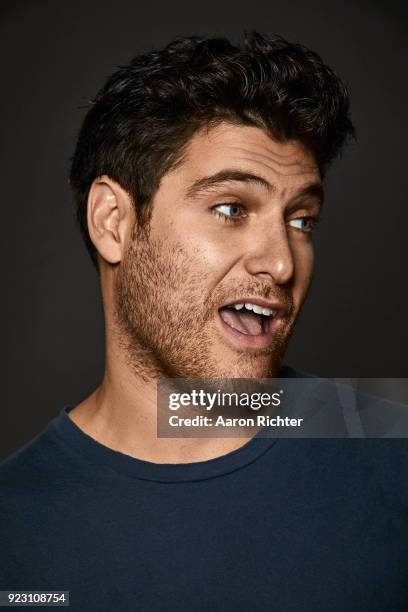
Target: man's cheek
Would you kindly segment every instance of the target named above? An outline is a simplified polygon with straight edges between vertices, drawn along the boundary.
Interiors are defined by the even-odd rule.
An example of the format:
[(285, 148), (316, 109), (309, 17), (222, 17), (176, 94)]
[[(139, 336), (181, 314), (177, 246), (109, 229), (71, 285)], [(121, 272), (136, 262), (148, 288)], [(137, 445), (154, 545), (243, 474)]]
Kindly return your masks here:
[(313, 247), (308, 245), (307, 248), (299, 249), (294, 255), (294, 271), (292, 295), (295, 309), (299, 309), (303, 303), (307, 295), (313, 277), (314, 263), (314, 256)]
[(195, 254), (197, 258), (198, 265), (203, 269), (207, 271), (212, 271), (221, 279), (225, 275), (225, 271), (230, 269), (239, 258), (242, 251), (242, 243), (240, 248), (235, 239), (230, 239), (225, 233), (224, 235), (198, 236), (195, 245), (196, 249)]
[(294, 261), (295, 269), (295, 278), (299, 278), (304, 279), (304, 283), (311, 277), (313, 273), (314, 261), (314, 248), (312, 243), (309, 240), (306, 244), (298, 245), (296, 247), (292, 248), (292, 252)]

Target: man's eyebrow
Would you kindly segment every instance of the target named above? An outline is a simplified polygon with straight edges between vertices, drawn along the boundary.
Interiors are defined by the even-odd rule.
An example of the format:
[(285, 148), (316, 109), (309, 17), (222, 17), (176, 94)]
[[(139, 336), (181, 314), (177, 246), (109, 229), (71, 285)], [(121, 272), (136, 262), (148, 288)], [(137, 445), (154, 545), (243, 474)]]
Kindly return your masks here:
[(226, 169), (209, 176), (201, 178), (193, 183), (186, 192), (186, 196), (189, 198), (196, 196), (201, 192), (205, 191), (221, 183), (236, 181), (256, 183), (271, 192), (275, 190), (274, 186), (269, 183), (266, 179), (254, 173), (235, 170)]
[(314, 182), (302, 188), (292, 197), (292, 201), (295, 202), (300, 199), (307, 197), (316, 198), (319, 202), (320, 206), (322, 206), (325, 198), (325, 194), (323, 186), (320, 182)]
[[(268, 192), (272, 193), (276, 191), (276, 187), (270, 183), (263, 177), (253, 173), (249, 172), (230, 169), (226, 169), (209, 176), (197, 180), (189, 187), (186, 193), (187, 198), (192, 198), (216, 185), (228, 182), (238, 181), (248, 183), (254, 183), (267, 189)], [(315, 197), (322, 206), (324, 199), (324, 190), (321, 182), (314, 182), (301, 189), (292, 199), (293, 201), (306, 197)]]

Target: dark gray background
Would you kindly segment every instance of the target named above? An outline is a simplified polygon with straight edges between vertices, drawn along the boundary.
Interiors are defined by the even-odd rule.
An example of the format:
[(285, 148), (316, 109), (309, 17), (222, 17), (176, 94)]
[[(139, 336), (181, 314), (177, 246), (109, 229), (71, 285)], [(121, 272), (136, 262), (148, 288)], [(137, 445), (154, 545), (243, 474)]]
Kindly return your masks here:
[(407, 56), (406, 15), (403, 2), (296, 0), (233, 2), (118, 2), (60, 0), (56, 2), (3, 2), (1, 6), (1, 152), (2, 338), (0, 459), (37, 434), (65, 403), (77, 403), (97, 385), (103, 370), (103, 324), (98, 281), (76, 228), (67, 180), (70, 157), (87, 100), (94, 95), (109, 73), (140, 51), (164, 45), (175, 35), (213, 34), (237, 37), (245, 28), (277, 33), (315, 49), (342, 76), (352, 91), (352, 112), (359, 138), (332, 170), (327, 181), (327, 199), (323, 221), (316, 238), (317, 263), (314, 283), (285, 362), (302, 370), (324, 376), (347, 377), (408, 377), (406, 358), (408, 297), (406, 283), (408, 213), (407, 208)]

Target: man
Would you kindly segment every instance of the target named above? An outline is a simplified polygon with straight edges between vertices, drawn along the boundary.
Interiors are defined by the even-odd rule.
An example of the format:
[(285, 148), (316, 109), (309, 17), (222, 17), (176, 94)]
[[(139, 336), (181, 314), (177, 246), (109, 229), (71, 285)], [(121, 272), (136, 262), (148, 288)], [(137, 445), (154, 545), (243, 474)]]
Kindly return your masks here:
[(323, 201), (322, 181), (329, 166), (353, 131), (346, 88), (315, 53), (301, 46), (253, 33), (238, 47), (223, 39), (188, 38), (175, 41), (164, 49), (139, 56), (112, 75), (93, 102), (83, 124), (72, 163), (71, 178), (81, 230), (100, 277), (106, 324), (106, 371), (99, 388), (75, 406), (66, 406), (39, 437), (1, 464), (1, 590), (70, 591), (70, 606), (76, 610), (406, 610), (408, 605), (406, 487), (396, 486), (395, 469), (406, 471), (406, 448), (396, 441), (297, 440), (251, 437), (162, 438), (157, 436), (157, 383), (160, 378), (286, 378), (296, 374), (281, 364), (284, 352), (310, 285), (313, 269), (313, 232)]

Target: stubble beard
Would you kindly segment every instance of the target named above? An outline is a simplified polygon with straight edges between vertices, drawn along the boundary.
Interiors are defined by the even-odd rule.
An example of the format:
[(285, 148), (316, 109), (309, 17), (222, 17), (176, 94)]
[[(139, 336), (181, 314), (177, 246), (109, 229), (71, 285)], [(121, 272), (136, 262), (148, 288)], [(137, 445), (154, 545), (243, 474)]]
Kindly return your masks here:
[[(237, 352), (235, 361), (226, 365), (219, 363), (211, 350), (215, 332), (213, 321), (217, 307), (223, 303), (222, 298), (240, 290), (236, 286), (216, 287), (212, 295), (205, 294), (205, 288), (211, 286), (205, 260), (192, 248), (193, 257), (180, 245), (171, 245), (154, 241), (148, 228), (139, 231), (137, 237), (131, 242), (118, 271), (115, 284), (114, 331), (117, 343), (129, 366), (136, 375), (147, 382), (159, 378), (267, 378), (276, 376), (295, 322), (293, 316), (289, 319), (282, 333), (278, 334), (272, 347), (252, 354)], [(289, 308), (293, 306), (287, 295), (274, 296), (285, 300)]]

